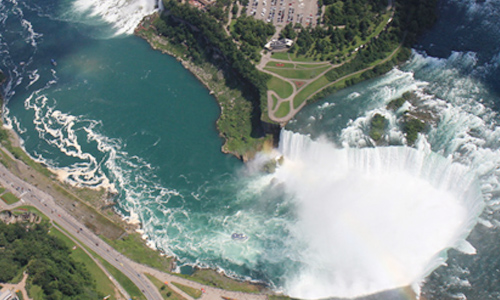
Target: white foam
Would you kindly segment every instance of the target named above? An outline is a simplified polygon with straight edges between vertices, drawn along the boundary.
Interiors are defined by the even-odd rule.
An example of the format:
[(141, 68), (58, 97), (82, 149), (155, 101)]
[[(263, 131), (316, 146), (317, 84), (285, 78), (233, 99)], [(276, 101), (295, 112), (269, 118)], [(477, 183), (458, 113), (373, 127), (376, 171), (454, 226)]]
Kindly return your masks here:
[(314, 142), (304, 136), (285, 131), (281, 136), (280, 148), (286, 157), (284, 165), (277, 170), (276, 177), (296, 200), (299, 219), (292, 233), (296, 236), (299, 245), (305, 245), (299, 258), (303, 265), (297, 274), (289, 274), (285, 287), (289, 296), (302, 298), (355, 297), (418, 283), (433, 270), (446, 261), (446, 248), (456, 247), (469, 253), (473, 252), (464, 240), (474, 225), (483, 207), (482, 199), (474, 177), (467, 169), (436, 154), (419, 151), (406, 147), (351, 149), (338, 149), (326, 142)]
[(148, 15), (155, 11), (157, 2), (156, 0), (110, 0), (106, 1), (96, 0), (76, 0), (73, 5), (74, 9), (81, 13), (89, 13), (93, 16), (99, 16), (106, 22), (113, 25), (116, 31), (116, 35), (125, 34), (132, 34), (135, 29), (144, 16)]

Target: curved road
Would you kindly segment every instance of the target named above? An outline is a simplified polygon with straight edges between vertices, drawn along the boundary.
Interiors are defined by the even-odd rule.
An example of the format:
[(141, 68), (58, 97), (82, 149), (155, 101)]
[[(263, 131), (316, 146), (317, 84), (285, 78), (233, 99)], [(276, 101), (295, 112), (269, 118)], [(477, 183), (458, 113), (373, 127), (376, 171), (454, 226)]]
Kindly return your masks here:
[(267, 295), (261, 294), (253, 294), (238, 292), (228, 291), (204, 285), (143, 265), (137, 263), (124, 256), (102, 240), (97, 236), (55, 203), (52, 196), (24, 181), (12, 174), (4, 165), (0, 164), (0, 184), (7, 188), (21, 200), (14, 205), (7, 205), (0, 200), (0, 210), (13, 208), (20, 205), (32, 205), (38, 209), (55, 223), (56, 227), (61, 227), (74, 237), (78, 239), (78, 242), (82, 243), (120, 271), (130, 279), (142, 292), (148, 300), (164, 300), (158, 290), (143, 273), (149, 273), (164, 282), (168, 282), (168, 286), (173, 290), (189, 300), (195, 300), (175, 286), (171, 284), (172, 281), (204, 291), (203, 295), (200, 299), (213, 299), (221, 300), (222, 297), (234, 299), (255, 300), (267, 300)]

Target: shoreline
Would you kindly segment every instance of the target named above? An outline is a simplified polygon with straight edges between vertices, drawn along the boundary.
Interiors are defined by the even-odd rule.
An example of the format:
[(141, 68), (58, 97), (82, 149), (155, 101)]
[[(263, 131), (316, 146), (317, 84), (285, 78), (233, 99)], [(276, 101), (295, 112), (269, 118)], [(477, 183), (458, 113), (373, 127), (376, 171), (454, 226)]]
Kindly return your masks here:
[[(159, 17), (159, 12), (156, 12), (143, 18), (134, 31), (134, 35), (146, 41), (152, 49), (168, 55), (174, 58), (202, 84), (216, 100), (220, 110), (220, 114), (216, 122), (216, 125), (219, 137), (223, 139), (223, 144), (220, 151), (225, 154), (229, 154), (234, 156), (245, 163), (250, 160), (260, 151), (268, 151), (276, 142), (272, 134), (268, 134), (255, 140), (253, 145), (243, 151), (233, 151), (229, 149), (230, 137), (225, 136), (220, 127), (221, 119), (224, 117), (225, 111), (233, 108), (235, 99), (239, 96), (234, 94), (235, 90), (228, 87), (221, 69), (209, 62), (205, 61), (199, 65), (195, 64), (191, 59), (185, 57), (184, 53), (176, 53), (178, 45), (175, 45), (163, 38), (155, 32), (156, 30), (151, 23), (154, 19)], [(223, 97), (228, 97), (228, 99), (223, 99)]]
[[(229, 275), (222, 269), (192, 265), (193, 271), (190, 276), (175, 272), (178, 268), (175, 256), (167, 254), (162, 250), (150, 246), (150, 239), (144, 235), (141, 221), (123, 215), (114, 208), (116, 204), (113, 200), (116, 194), (107, 187), (103, 186), (94, 188), (86, 187), (79, 187), (72, 185), (59, 176), (57, 171), (44, 164), (39, 163), (30, 156), (23, 146), (22, 138), (10, 126), (6, 126), (3, 121), (4, 103), (3, 95), (0, 94), (0, 132), (6, 133), (7, 138), (0, 141), (0, 162), (19, 179), (33, 185), (53, 197), (56, 203), (64, 210), (76, 219), (85, 219), (84, 215), (90, 214), (88, 222), (84, 224), (88, 229), (108, 242), (116, 241), (110, 245), (116, 250), (137, 263), (148, 264), (126, 253), (119, 244), (124, 239), (138, 240), (133, 236), (138, 236), (141, 245), (160, 256), (165, 262), (166, 268), (150, 265), (158, 270), (166, 271), (173, 275), (195, 282), (204, 280), (206, 284), (235, 286), (245, 290), (255, 290), (251, 293), (266, 294), (275, 294), (269, 288), (267, 283), (257, 280), (251, 280)], [(102, 228), (107, 226), (122, 229), (119, 233), (114, 234), (106, 232)], [(13, 153), (12, 149), (20, 149), (24, 155)], [(39, 167), (34, 167), (25, 160), (29, 160)], [(202, 273), (200, 277), (193, 277), (197, 272)], [(125, 248), (135, 245), (125, 243)], [(6, 80), (5, 76), (0, 83), (1, 86)], [(230, 292), (238, 289), (225, 289)], [(4, 73), (0, 69), (0, 77)], [(8, 156), (8, 164), (4, 156)], [(98, 224), (103, 221), (106, 224)], [(223, 151), (224, 153), (235, 154)], [(196, 76), (201, 81), (200, 77)]]
[[(182, 64), (182, 66), (198, 79), (199, 82), (208, 90), (210, 95), (214, 96), (215, 99), (219, 105), (222, 114), (223, 109), (217, 97), (217, 93), (213, 90), (209, 83), (208, 79), (205, 79), (209, 74), (204, 70), (201, 67), (197, 66), (189, 60), (184, 59), (167, 48), (167, 46), (170, 42), (165, 42), (162, 38), (157, 35), (147, 36), (145, 34), (141, 34), (141, 31), (147, 29), (144, 26), (146, 21), (150, 21), (154, 17), (158, 17), (158, 12), (154, 12), (154, 13), (143, 18), (139, 24), (134, 31), (134, 35), (145, 40), (151, 47), (154, 51), (159, 51), (163, 54), (166, 54), (172, 57)], [(221, 148), (221, 152), (226, 154), (230, 154), (235, 156), (241, 160), (245, 161), (238, 153), (234, 153), (227, 150), (225, 146), (227, 141), (224, 139), (224, 143)], [(218, 129), (219, 137), (224, 138), (221, 134)], [(159, 45), (165, 46), (161, 48)], [(219, 119), (218, 117), (216, 125)]]

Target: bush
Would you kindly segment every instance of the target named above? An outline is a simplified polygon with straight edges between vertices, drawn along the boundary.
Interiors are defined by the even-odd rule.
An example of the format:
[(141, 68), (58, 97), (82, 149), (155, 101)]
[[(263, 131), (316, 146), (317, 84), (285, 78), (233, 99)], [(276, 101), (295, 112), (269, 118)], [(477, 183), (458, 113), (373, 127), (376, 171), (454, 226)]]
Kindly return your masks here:
[(416, 140), (418, 136), (418, 133), (423, 132), (425, 128), (425, 123), (418, 119), (412, 118), (405, 122), (405, 123), (403, 127), (403, 130), (406, 136), (408, 146), (409, 145), (413, 145)]
[(371, 127), (369, 135), (376, 142), (380, 140), (385, 132), (385, 129), (388, 123), (387, 119), (383, 116), (379, 114), (375, 114), (372, 118), (370, 122), (370, 127)]

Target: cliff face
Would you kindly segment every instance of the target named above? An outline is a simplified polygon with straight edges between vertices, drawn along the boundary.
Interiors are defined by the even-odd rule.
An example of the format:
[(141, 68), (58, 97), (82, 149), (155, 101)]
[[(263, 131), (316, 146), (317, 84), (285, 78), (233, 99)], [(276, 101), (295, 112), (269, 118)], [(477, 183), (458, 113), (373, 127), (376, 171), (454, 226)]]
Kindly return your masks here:
[[(7, 79), (6, 75), (4, 74), (2, 70), (0, 70), (0, 86), (2, 86), (5, 82)], [(0, 93), (0, 118), (3, 114), (3, 96), (1, 92)]]

